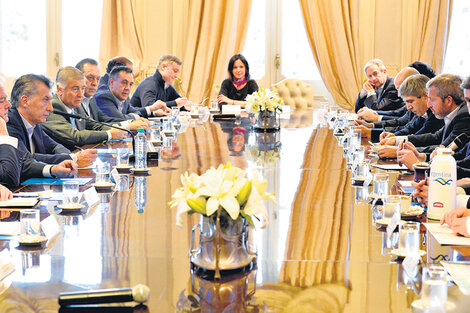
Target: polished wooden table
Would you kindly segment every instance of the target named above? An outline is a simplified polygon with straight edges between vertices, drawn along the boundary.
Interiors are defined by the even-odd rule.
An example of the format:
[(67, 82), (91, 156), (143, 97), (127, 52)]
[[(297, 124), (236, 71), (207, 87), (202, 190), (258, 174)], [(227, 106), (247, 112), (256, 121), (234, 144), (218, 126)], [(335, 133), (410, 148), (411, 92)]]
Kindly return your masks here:
[[(151, 162), (151, 177), (128, 177), (128, 185), (125, 180), (114, 193), (101, 194), (100, 203), (75, 215), (62, 215), (54, 206), (58, 203), (43, 201), (40, 207), (42, 216), (54, 215), (60, 226), (60, 233), (50, 240), (44, 250), (17, 250), (15, 241), (0, 241), (0, 247), (11, 255), (16, 271), (1, 282), (0, 312), (58, 312), (57, 296), (60, 292), (133, 286), (140, 283), (150, 286), (151, 294), (146, 308), (139, 308), (140, 312), (188, 312), (200, 309), (204, 312), (221, 312), (224, 306), (232, 303), (232, 312), (411, 312), (411, 302), (417, 298), (420, 287), (419, 276), (410, 278), (405, 275), (401, 266), (390, 253), (385, 235), (374, 226), (370, 204), (358, 202), (360, 191), (351, 186), (351, 172), (347, 170), (341, 149), (328, 127), (321, 127), (313, 111), (293, 112), (290, 120), (282, 120), (282, 128), (271, 144), (264, 148), (251, 130), (249, 119), (243, 119), (240, 126), (233, 125), (234, 120), (195, 123), (177, 137), (171, 148), (162, 152), (160, 161)], [(199, 221), (197, 216), (187, 217), (182, 229), (175, 227), (175, 213), (168, 206), (172, 194), (180, 185), (180, 175), (187, 171), (200, 174), (212, 167), (229, 161), (251, 173), (256, 172), (268, 180), (268, 191), (276, 193), (277, 204), (269, 204), (269, 226), (256, 232), (255, 239), (258, 251), (257, 266), (253, 271), (234, 275), (220, 282), (213, 282), (191, 274), (188, 254), (192, 227)], [(428, 259), (438, 253), (453, 259), (466, 254), (462, 251), (429, 244), (433, 239), (428, 237)], [(78, 173), (84, 177), (94, 177), (89, 169)], [(234, 127), (246, 129), (245, 135), (233, 131)], [(102, 146), (110, 148), (126, 145), (121, 143)], [(26, 186), (23, 190), (37, 190), (36, 186)], [(451, 293), (459, 294), (455, 287), (450, 287)], [(391, 175), (391, 182), (398, 177)]]

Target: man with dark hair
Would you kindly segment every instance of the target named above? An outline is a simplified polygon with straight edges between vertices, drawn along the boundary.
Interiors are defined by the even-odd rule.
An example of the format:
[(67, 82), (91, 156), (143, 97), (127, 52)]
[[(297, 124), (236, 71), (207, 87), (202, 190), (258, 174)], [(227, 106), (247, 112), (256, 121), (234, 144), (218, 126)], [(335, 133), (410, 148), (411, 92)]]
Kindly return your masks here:
[(160, 57), (156, 71), (154, 75), (146, 78), (141, 82), (135, 91), (131, 99), (131, 104), (136, 107), (145, 107), (153, 105), (158, 102), (160, 106), (171, 107), (176, 106), (180, 107), (185, 106), (190, 106), (190, 103), (187, 98), (181, 97), (172, 85), (174, 81), (178, 76), (181, 69), (182, 61), (174, 55), (169, 54)]
[(76, 164), (71, 160), (65, 160), (56, 165), (50, 165), (34, 160), (30, 154), (18, 149), (18, 139), (10, 136), (7, 128), (8, 116), (8, 109), (12, 107), (8, 99), (4, 87), (0, 84), (0, 183), (10, 188), (14, 188), (18, 186), (20, 182), (33, 177), (65, 177), (72, 176), (76, 171)]
[(98, 86), (98, 81), (100, 76), (100, 72), (97, 61), (90, 58), (86, 58), (77, 63), (75, 67), (81, 71), (84, 75), (86, 80), (86, 86), (83, 100), (81, 104), (87, 116), (97, 121), (105, 123), (114, 124), (117, 126), (130, 130), (134, 130), (136, 131), (140, 128), (148, 129), (150, 125), (148, 120), (140, 117), (135, 120), (127, 120), (115, 117), (111, 117), (101, 111), (101, 110), (96, 103), (96, 99), (92, 96), (96, 94)]
[(127, 120), (131, 119), (135, 120), (142, 116), (143, 117), (164, 115), (164, 112), (160, 103), (155, 103), (151, 106), (140, 108), (136, 108), (132, 106), (128, 98), (134, 82), (133, 74), (131, 69), (125, 66), (117, 66), (110, 72), (109, 87), (107, 90), (99, 90), (94, 97), (98, 106), (104, 113), (110, 117)]
[(73, 153), (62, 145), (58, 143), (48, 136), (43, 130), (41, 124), (45, 122), (47, 117), (52, 110), (52, 106), (51, 101), (52, 97), (50, 90), (52, 83), (48, 78), (42, 75), (28, 74), (20, 77), (16, 80), (12, 92), (12, 101), (13, 107), (9, 111), (9, 121), (7, 125), (9, 133), (19, 141), (19, 148), (27, 153), (31, 153), (33, 158), (39, 161), (51, 164), (57, 164), (64, 160), (72, 160), (82, 167), (90, 166), (96, 158), (96, 150), (93, 149), (80, 151)]
[(126, 66), (132, 69), (133, 69), (133, 62), (129, 59), (123, 56), (117, 56), (109, 60), (109, 61), (106, 68), (106, 73), (101, 77), (99, 81), (98, 90), (105, 89), (107, 89), (109, 81), (109, 75), (113, 68), (117, 66)]
[(74, 149), (78, 146), (101, 143), (113, 139), (121, 139), (126, 138), (127, 132), (82, 119), (77, 119), (63, 116), (55, 112), (59, 112), (80, 115), (85, 117), (86, 115), (81, 105), (86, 87), (84, 74), (77, 69), (69, 66), (59, 69), (56, 80), (57, 86), (57, 93), (53, 98), (52, 103), (54, 110), (47, 118), (46, 122), (43, 126), (45, 132), (55, 140), (70, 149)]

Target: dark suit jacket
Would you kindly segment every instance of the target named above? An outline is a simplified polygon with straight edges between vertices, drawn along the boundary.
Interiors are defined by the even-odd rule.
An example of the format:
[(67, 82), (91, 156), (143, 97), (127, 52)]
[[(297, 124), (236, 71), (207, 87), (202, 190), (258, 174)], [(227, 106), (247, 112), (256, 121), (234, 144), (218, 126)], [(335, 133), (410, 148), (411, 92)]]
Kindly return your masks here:
[(382, 91), (380, 95), (373, 95), (369, 97), (363, 97), (362, 99), (359, 93), (355, 106), (355, 111), (356, 113), (364, 106), (369, 108), (375, 110), (389, 111), (398, 109), (404, 105), (403, 100), (398, 96), (398, 92), (394, 85), (394, 79), (388, 76), (387, 78)]
[(133, 113), (143, 117), (149, 117), (145, 108), (136, 108), (132, 106), (129, 99), (126, 99), (123, 104), (121, 112), (118, 108), (120, 102), (114, 95), (109, 88), (106, 90), (101, 90), (97, 92), (94, 96), (94, 98), (98, 107), (102, 112), (110, 117), (119, 119), (124, 120), (135, 120), (135, 116), (130, 113)]
[(181, 97), (171, 84), (165, 91), (165, 82), (160, 74), (157, 69), (154, 75), (148, 77), (143, 80), (139, 85), (135, 91), (131, 99), (131, 104), (135, 107), (143, 107), (150, 106), (158, 100), (160, 100), (166, 103), (167, 107), (177, 106), (175, 99), (179, 98)]
[(406, 114), (408, 111), (405, 104), (403, 106), (395, 110), (387, 111), (376, 111), (377, 114), (382, 115), (382, 121), (393, 119), (400, 117)]
[[(70, 150), (74, 150), (76, 146), (81, 146), (89, 144), (95, 144), (107, 141), (108, 137), (107, 131), (111, 129), (110, 127), (84, 120), (76, 120), (76, 129), (73, 128), (70, 118), (61, 116), (60, 114), (50, 113), (46, 121), (43, 125), (43, 128), (46, 133), (56, 141), (62, 144)], [(52, 104), (55, 111), (67, 112), (66, 107), (59, 98), (55, 94)], [(74, 109), (75, 114), (87, 117), (84, 110), (81, 106)]]
[[(35, 153), (31, 156), (35, 159), (50, 164), (58, 164), (64, 160), (71, 159), (70, 155), (70, 150), (59, 144), (51, 138), (43, 131), (42, 127), (39, 123), (35, 128), (32, 137), (33, 143), (35, 147)], [(18, 149), (31, 153), (29, 135), (28, 137), (27, 131), (20, 114), (16, 108), (11, 108), (9, 111), (9, 120), (7, 124), (9, 135), (18, 138)]]
[(125, 119), (111, 117), (107, 115), (98, 107), (96, 103), (96, 98), (92, 97), (89, 102), (89, 108), (90, 114), (84, 110), (86, 115), (91, 118), (95, 120), (100, 122), (113, 124), (114, 123), (119, 123), (123, 121), (125, 121)]
[(409, 123), (404, 127), (394, 133), (396, 136), (409, 135), (416, 135), (428, 133), (435, 133), (444, 126), (444, 119), (439, 119), (433, 114), (432, 110), (428, 109), (427, 112), (427, 118), (422, 117), (418, 116), (415, 120)]
[(104, 90), (108, 89), (109, 79), (109, 74), (107, 73), (105, 73), (100, 79), (99, 81), (98, 90)]
[(22, 153), (19, 150), (8, 144), (0, 144), (0, 180), (1, 184), (8, 188), (12, 189), (16, 187), (20, 184), (20, 174), (24, 158)]
[(382, 128), (403, 126), (409, 123), (415, 116), (415, 114), (411, 111), (407, 111), (403, 116), (396, 118), (385, 120), (380, 121), (378, 122), (374, 122), (374, 128)]
[(415, 135), (408, 136), (408, 140), (412, 143), (417, 147), (425, 147), (419, 150), (426, 153), (431, 153), (437, 145), (441, 145), (448, 146), (460, 133), (465, 133), (470, 137), (470, 116), (467, 108), (464, 103), (457, 108), (458, 112), (457, 114), (449, 124), (447, 128), (443, 127), (438, 131), (434, 133), (430, 133)]

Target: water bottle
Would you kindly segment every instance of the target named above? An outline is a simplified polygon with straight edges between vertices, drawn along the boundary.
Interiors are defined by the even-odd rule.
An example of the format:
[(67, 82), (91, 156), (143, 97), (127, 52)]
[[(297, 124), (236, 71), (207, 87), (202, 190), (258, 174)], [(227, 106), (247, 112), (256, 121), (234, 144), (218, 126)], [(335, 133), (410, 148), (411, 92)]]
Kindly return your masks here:
[(138, 133), (135, 138), (135, 168), (138, 169), (146, 169), (147, 167), (147, 141), (145, 133), (143, 128), (139, 128)]
[(430, 170), (428, 200), (428, 209), (427, 216), (429, 219), (440, 220), (446, 212), (454, 209), (456, 198), (456, 162), (452, 155), (452, 150), (447, 148), (438, 148), (437, 153), (432, 162)]
[(135, 176), (135, 194), (134, 201), (139, 213), (143, 213), (147, 200), (147, 177), (143, 176)]

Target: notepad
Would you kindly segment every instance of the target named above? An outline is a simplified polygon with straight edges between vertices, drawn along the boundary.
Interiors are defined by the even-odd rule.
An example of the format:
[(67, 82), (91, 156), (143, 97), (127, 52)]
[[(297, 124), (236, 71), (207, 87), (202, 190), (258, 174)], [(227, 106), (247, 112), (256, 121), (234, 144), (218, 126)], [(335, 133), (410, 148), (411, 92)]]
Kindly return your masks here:
[(371, 166), (384, 170), (396, 170), (394, 171), (408, 170), (408, 169), (405, 165), (393, 164), (372, 164)]
[(441, 263), (445, 268), (459, 288), (464, 295), (470, 295), (470, 264), (456, 264), (449, 262), (441, 261)]
[(466, 246), (470, 246), (470, 238), (455, 235), (448, 225), (440, 225), (440, 223), (423, 223), (427, 229), (433, 236), (437, 240), (440, 245), (445, 245)]
[(84, 185), (91, 181), (92, 178), (32, 178), (23, 182), (22, 185), (62, 185), (64, 181), (68, 181), (72, 180), (78, 182), (80, 186)]
[(2, 201), (0, 201), (0, 208), (16, 208), (21, 207), (30, 208), (37, 204), (39, 200), (36, 198), (32, 198), (30, 197), (26, 198), (18, 197), (19, 198), (14, 198), (10, 200)]

